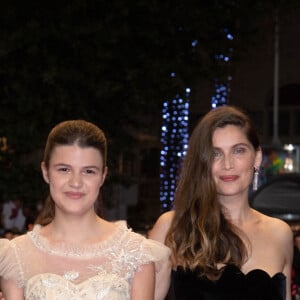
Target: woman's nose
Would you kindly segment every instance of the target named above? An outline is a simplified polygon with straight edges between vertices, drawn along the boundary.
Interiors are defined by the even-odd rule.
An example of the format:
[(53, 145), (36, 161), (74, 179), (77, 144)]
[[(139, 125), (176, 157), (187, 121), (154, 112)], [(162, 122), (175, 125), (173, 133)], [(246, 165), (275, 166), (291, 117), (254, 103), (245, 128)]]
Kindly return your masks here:
[(225, 155), (224, 158), (223, 165), (224, 163), (224, 168), (227, 169), (231, 169), (233, 166), (233, 160), (231, 156), (232, 155)]
[(70, 175), (69, 182), (70, 186), (76, 187), (80, 187), (82, 185), (82, 181), (81, 174), (73, 173)]

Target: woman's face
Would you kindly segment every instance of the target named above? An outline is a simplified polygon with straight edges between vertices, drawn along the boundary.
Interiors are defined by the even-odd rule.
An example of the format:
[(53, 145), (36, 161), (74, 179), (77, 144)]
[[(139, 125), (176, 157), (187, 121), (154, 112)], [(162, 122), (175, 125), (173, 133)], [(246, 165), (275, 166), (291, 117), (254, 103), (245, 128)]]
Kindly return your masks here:
[(102, 156), (98, 150), (92, 147), (82, 148), (76, 145), (69, 145), (65, 146), (57, 146), (54, 148), (49, 161), (49, 167), (48, 170), (43, 162), (41, 165), (44, 179), (49, 185), (52, 198), (56, 205), (56, 210), (58, 209), (66, 213), (80, 215), (88, 211), (94, 210), (94, 204), (98, 196), (99, 190), (103, 183), (106, 176), (106, 169), (103, 165), (103, 160)]
[(259, 167), (261, 162), (261, 151), (256, 151), (252, 145), (248, 140), (244, 132), (240, 127), (232, 125), (228, 125), (222, 128), (218, 128), (214, 131), (212, 139), (214, 155), (214, 160), (212, 166), (212, 175), (216, 184), (218, 194), (220, 199), (230, 196), (244, 196), (248, 198), (248, 188), (252, 181), (254, 167)]

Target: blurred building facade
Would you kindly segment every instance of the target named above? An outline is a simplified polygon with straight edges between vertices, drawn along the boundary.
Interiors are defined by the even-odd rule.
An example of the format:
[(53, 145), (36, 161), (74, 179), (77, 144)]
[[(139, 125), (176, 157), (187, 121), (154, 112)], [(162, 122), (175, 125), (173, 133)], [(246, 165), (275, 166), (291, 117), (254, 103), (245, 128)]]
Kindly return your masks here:
[[(249, 112), (260, 130), (264, 144), (268, 144), (272, 143), (273, 131), (273, 108), (274, 86), (274, 23), (270, 20), (266, 20), (263, 27), (258, 33), (255, 45), (250, 45), (248, 53), (244, 55), (241, 61), (234, 66), (231, 84), (231, 92), (229, 98), (229, 104), (240, 106)], [(300, 10), (295, 10), (290, 12), (285, 16), (279, 19), (279, 66), (278, 79), (279, 95), (278, 118), (278, 132), (281, 143), (291, 143), (300, 144), (300, 32)], [(194, 98), (198, 99), (190, 109), (195, 119), (209, 109), (209, 99), (213, 92), (213, 85), (207, 82), (201, 82), (198, 87)]]

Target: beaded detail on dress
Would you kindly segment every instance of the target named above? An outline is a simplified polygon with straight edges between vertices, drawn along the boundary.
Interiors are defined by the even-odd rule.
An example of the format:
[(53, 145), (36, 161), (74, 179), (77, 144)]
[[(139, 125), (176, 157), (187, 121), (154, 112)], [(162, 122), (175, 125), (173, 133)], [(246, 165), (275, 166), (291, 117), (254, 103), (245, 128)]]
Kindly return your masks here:
[(25, 299), (40, 300), (57, 300), (66, 299), (70, 300), (85, 299), (117, 300), (126, 299), (130, 299), (130, 295), (127, 291), (127, 282), (118, 278), (117, 276), (108, 274), (103, 276), (100, 275), (92, 277), (79, 284), (74, 284), (72, 280), (68, 280), (63, 277), (52, 274), (41, 274), (30, 279), (26, 288), (26, 292)]
[(86, 300), (121, 300), (130, 299), (131, 283), (134, 276), (141, 266), (154, 261), (157, 273), (164, 262), (168, 264), (169, 249), (160, 243), (150, 240), (128, 229), (125, 222), (117, 222), (115, 231), (106, 240), (86, 246), (78, 244), (60, 243), (51, 244), (46, 238), (40, 235), (40, 226), (35, 226), (32, 231), (9, 242), (9, 246), (0, 264), (0, 275), (7, 279), (13, 279), (19, 287), (24, 287), (25, 299), (34, 300), (56, 300), (60, 299), (69, 300), (81, 299)]
[(102, 252), (106, 249), (108, 244), (115, 241), (120, 241), (123, 235), (125, 235), (129, 232), (124, 230), (127, 223), (120, 221), (116, 223), (117, 227), (110, 237), (107, 239), (98, 243), (95, 243), (87, 246), (76, 243), (69, 243), (63, 242), (54, 244), (50, 244), (48, 240), (42, 236), (40, 234), (41, 225), (36, 225), (33, 231), (29, 232), (28, 234), (33, 242), (37, 248), (52, 255), (56, 255), (60, 256), (85, 258), (87, 259), (96, 256), (102, 255)]

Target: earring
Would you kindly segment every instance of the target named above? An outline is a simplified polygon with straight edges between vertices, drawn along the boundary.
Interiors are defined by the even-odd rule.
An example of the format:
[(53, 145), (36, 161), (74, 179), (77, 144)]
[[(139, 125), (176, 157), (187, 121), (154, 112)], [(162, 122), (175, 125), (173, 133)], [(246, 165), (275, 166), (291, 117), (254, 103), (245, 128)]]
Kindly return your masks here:
[(253, 185), (253, 191), (256, 191), (258, 188), (258, 182), (259, 172), (258, 168), (254, 168), (254, 172)]

